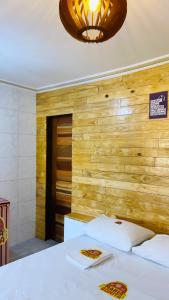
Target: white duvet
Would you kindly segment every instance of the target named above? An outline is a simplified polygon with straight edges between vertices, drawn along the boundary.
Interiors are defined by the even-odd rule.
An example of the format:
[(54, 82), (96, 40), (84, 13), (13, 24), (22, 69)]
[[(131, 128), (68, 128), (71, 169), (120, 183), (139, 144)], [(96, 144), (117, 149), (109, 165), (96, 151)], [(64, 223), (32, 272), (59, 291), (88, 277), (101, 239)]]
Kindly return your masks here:
[[(119, 281), (128, 286), (128, 293), (125, 299), (130, 300), (169, 300), (169, 269), (163, 267), (150, 261), (147, 261), (130, 253), (124, 253), (109, 247), (85, 236), (71, 240), (20, 260), (0, 268), (0, 300), (76, 300), (117, 299), (99, 289), (99, 285)], [(83, 270), (70, 263), (66, 258), (70, 251), (79, 250), (88, 247), (92, 248), (98, 246), (113, 251), (113, 257), (95, 267), (91, 268), (87, 270)]]

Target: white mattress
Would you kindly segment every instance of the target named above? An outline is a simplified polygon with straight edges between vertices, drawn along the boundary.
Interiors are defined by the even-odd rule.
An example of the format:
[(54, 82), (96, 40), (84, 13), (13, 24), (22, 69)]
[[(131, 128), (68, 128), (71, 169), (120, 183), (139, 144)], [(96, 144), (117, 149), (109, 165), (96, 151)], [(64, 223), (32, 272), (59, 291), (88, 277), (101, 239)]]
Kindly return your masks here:
[(150, 300), (154, 299), (169, 300), (169, 269), (163, 267), (150, 261), (147, 261), (130, 253), (124, 253), (113, 248), (112, 249), (114, 256), (110, 259), (96, 267), (87, 270), (83, 270), (70, 263), (66, 258), (66, 255), (75, 249), (82, 249), (82, 248), (99, 246), (110, 249), (111, 248), (85, 236), (76, 238), (20, 260), (0, 268), (0, 300), (72, 300), (76, 300), (115, 299), (99, 289), (99, 284), (108, 283), (112, 281), (120, 281), (128, 285), (128, 293), (125, 299), (132, 300)]

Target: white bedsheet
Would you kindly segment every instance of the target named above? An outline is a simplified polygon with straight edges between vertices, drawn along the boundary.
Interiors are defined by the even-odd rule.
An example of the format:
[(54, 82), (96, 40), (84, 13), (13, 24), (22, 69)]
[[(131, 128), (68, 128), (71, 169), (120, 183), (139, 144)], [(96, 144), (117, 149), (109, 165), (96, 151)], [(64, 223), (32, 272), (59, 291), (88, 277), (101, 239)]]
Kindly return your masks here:
[[(76, 300), (115, 299), (99, 289), (99, 284), (108, 283), (112, 281), (121, 281), (128, 285), (128, 293), (125, 299), (130, 300), (169, 300), (169, 269), (163, 267), (152, 262), (147, 261), (132, 254), (122, 252), (109, 247), (85, 236), (83, 236), (50, 248), (39, 253), (30, 256), (0, 268), (0, 300)], [(88, 247), (93, 247), (98, 246), (113, 250), (113, 257), (97, 266), (87, 270), (82, 270), (72, 264), (66, 259), (66, 255), (71, 251)]]

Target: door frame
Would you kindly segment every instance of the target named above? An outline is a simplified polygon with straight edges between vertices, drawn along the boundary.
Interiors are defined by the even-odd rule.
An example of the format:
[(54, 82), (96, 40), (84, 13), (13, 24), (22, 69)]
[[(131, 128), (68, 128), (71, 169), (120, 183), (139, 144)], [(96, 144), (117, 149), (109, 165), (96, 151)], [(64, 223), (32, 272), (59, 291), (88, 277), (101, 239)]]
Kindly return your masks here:
[(52, 148), (53, 133), (53, 129), (52, 122), (54, 118), (67, 116), (67, 117), (71, 116), (72, 118), (72, 125), (73, 123), (73, 114), (61, 114), (63, 115), (58, 115), (50, 116), (46, 117), (46, 149), (46, 198), (46, 202), (45, 207), (46, 205), (45, 214), (45, 240), (51, 239), (54, 235), (55, 222), (55, 218), (53, 212), (54, 208), (52, 198), (53, 200), (53, 191), (54, 193), (52, 186), (54, 185), (53, 180), (54, 176), (53, 175), (54, 168), (52, 168), (53, 162)]

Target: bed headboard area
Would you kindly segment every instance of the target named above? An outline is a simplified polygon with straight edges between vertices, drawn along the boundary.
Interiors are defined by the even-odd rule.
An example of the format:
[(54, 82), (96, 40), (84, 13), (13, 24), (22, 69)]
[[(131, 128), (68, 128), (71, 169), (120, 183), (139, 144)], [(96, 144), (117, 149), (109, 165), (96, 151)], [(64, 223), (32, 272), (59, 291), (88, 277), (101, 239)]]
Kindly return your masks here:
[(160, 66), (119, 77), (75, 87), (71, 87), (37, 94), (37, 220), (36, 233), (39, 238), (45, 238), (46, 200), (46, 117), (51, 116), (69, 114), (73, 115), (72, 138), (72, 212), (96, 216), (102, 213), (109, 215), (113, 214), (124, 219), (130, 220), (153, 230), (157, 233), (169, 233), (169, 118), (155, 119), (149, 119), (149, 94), (169, 90), (169, 63)]

